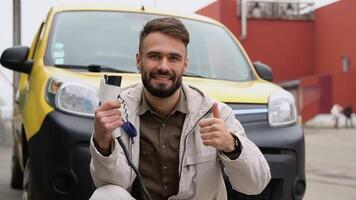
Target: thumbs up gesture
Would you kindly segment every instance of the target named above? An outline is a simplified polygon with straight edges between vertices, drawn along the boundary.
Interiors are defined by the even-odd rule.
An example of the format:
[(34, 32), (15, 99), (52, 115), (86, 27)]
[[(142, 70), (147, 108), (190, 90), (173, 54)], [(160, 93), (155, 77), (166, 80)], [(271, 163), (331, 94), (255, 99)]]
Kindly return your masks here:
[(213, 118), (207, 118), (203, 119), (199, 122), (200, 128), (201, 137), (203, 144), (207, 146), (211, 146), (226, 153), (231, 152), (235, 150), (235, 140), (234, 138), (229, 131), (228, 131), (224, 121), (220, 118), (220, 112), (218, 108), (218, 104), (215, 102), (212, 107)]

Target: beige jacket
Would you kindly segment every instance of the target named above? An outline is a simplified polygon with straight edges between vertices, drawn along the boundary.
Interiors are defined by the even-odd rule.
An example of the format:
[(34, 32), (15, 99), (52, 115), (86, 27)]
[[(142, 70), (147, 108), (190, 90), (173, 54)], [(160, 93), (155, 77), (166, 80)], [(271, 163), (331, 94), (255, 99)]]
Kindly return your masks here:
[[(170, 197), (169, 200), (195, 199), (214, 200), (220, 200), (227, 199), (227, 195), (222, 173), (218, 163), (218, 159), (222, 161), (225, 167), (225, 172), (228, 176), (233, 188), (245, 194), (259, 194), (265, 187), (271, 178), (269, 166), (260, 150), (246, 136), (243, 128), (232, 112), (231, 108), (224, 104), (219, 102), (219, 108), (221, 115), (231, 133), (236, 135), (240, 140), (242, 147), (242, 151), (239, 157), (235, 160), (231, 160), (212, 147), (203, 145), (200, 136), (198, 123), (200, 119), (211, 116), (212, 100), (197, 89), (183, 84), (183, 90), (187, 98), (189, 113), (186, 117), (184, 124), (180, 141), (179, 162), (179, 171), (180, 177), (178, 194)], [(91, 141), (90, 148), (92, 156), (90, 167), (92, 177), (96, 186), (99, 187), (108, 184), (113, 184), (118, 185), (130, 191), (131, 186), (136, 176), (134, 172), (128, 164), (122, 149), (116, 139), (113, 153), (107, 157), (101, 155), (95, 148), (92, 139)], [(126, 104), (129, 121), (139, 130), (140, 126), (139, 117), (137, 113), (141, 99), (143, 90), (143, 86), (139, 84), (124, 89), (121, 94)], [(132, 160), (138, 169), (139, 160), (139, 134), (136, 138), (133, 145), (126, 133), (122, 133), (122, 138), (132, 156)]]

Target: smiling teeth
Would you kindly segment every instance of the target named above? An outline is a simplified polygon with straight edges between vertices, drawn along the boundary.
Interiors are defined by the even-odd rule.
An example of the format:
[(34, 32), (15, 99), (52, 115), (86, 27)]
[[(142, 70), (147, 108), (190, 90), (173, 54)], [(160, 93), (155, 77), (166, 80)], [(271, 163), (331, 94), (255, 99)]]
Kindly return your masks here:
[(155, 79), (162, 80), (169, 80), (169, 78), (167, 77), (155, 77)]

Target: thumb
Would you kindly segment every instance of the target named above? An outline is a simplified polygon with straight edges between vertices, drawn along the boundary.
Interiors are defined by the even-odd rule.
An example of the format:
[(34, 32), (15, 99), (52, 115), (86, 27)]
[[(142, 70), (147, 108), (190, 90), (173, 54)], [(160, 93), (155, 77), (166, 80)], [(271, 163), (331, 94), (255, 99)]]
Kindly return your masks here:
[(220, 111), (219, 111), (217, 102), (215, 102), (214, 104), (213, 102), (212, 109), (213, 117), (216, 118), (220, 118)]

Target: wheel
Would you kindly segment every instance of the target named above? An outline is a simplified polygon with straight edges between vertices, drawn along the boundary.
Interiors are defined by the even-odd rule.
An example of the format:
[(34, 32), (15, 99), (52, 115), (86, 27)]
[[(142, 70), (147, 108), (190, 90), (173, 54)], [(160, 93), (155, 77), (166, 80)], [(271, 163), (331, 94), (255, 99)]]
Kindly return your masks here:
[(31, 186), (32, 179), (31, 178), (31, 167), (30, 160), (28, 160), (25, 167), (24, 173), (23, 186), (23, 190), (22, 199), (25, 200), (33, 200), (33, 198)]
[(23, 172), (20, 165), (18, 157), (18, 151), (15, 144), (13, 146), (11, 169), (11, 180), (10, 184), (12, 188), (17, 189), (22, 189), (23, 187)]

